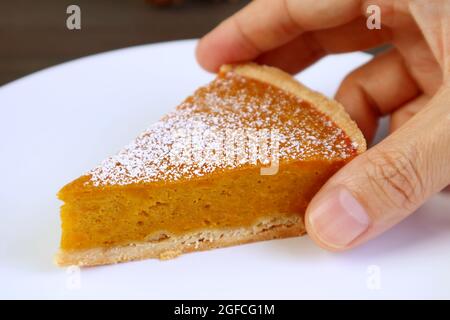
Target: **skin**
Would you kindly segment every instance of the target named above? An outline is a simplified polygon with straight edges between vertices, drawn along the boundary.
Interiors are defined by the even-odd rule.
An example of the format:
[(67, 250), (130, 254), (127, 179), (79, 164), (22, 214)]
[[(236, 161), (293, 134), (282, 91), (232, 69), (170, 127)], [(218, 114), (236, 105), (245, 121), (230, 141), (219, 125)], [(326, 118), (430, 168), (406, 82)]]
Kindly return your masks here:
[[(379, 117), (387, 115), (391, 118), (390, 135), (381, 142), (353, 160), (330, 179), (309, 204), (305, 219), (308, 233), (321, 246), (330, 250), (345, 250), (359, 245), (379, 235), (408, 216), (434, 194), (449, 186), (450, 179), (450, 2), (446, 0), (339, 0), (256, 0), (223, 22), (200, 40), (197, 49), (197, 59), (204, 68), (214, 72), (223, 64), (253, 60), (260, 63), (278, 67), (295, 74), (328, 54), (362, 50), (388, 43), (392, 44), (392, 49), (374, 58), (366, 64), (350, 73), (342, 82), (336, 96), (359, 126), (369, 142), (373, 138)], [(368, 4), (380, 6), (382, 26), (380, 30), (369, 30), (365, 24)]]

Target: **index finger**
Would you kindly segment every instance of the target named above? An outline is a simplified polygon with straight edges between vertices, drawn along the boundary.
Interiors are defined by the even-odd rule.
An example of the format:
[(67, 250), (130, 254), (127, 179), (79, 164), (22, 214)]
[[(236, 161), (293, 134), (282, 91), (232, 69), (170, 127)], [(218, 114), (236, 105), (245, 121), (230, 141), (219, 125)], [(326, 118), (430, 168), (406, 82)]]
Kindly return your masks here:
[(255, 0), (243, 9), (224, 21), (207, 35), (202, 38), (197, 47), (197, 59), (204, 68), (211, 71), (217, 71), (221, 64), (252, 60), (262, 53), (281, 46), (306, 31), (325, 29), (335, 27), (348, 22), (361, 15), (361, 0)]

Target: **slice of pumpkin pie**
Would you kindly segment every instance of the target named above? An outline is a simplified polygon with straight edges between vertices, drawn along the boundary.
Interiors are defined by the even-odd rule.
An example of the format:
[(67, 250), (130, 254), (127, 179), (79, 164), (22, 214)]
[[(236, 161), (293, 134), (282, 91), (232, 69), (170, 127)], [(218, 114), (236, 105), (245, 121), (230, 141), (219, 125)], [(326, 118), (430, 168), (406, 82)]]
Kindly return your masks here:
[(303, 216), (309, 201), (329, 177), (354, 157), (366, 149), (366, 143), (360, 131), (340, 104), (306, 88), (287, 74), (275, 68), (250, 64), (223, 66), (215, 80), (198, 90), (174, 110), (152, 125), (117, 154), (108, 158), (96, 168), (62, 188), (58, 195), (64, 203), (61, 209), (62, 239), (56, 261), (61, 266), (69, 265), (90, 266), (150, 258), (172, 258), (184, 253), (258, 241), (302, 235), (305, 231)]

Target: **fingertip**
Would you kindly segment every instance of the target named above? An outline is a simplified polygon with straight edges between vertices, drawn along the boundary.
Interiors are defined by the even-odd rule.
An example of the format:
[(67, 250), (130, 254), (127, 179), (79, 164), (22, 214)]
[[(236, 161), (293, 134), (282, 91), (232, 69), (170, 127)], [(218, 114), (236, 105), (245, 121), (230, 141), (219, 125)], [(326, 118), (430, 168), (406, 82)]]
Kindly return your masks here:
[(337, 248), (329, 245), (321, 240), (322, 239), (318, 236), (316, 231), (312, 225), (310, 221), (308, 212), (306, 213), (305, 214), (305, 226), (308, 237), (320, 248), (332, 253), (345, 251), (345, 248)]
[(196, 56), (198, 61), (202, 67), (209, 71), (217, 72), (223, 64), (244, 62), (245, 61), (250, 61), (256, 58), (260, 53), (258, 49), (249, 44), (247, 40), (242, 35), (234, 22), (233, 18), (229, 18), (222, 23), (206, 35), (199, 41), (196, 51)]
[(196, 50), (196, 56), (197, 60), (202, 67), (208, 71), (217, 73), (221, 65), (228, 63), (236, 62), (236, 57), (234, 56), (237, 50), (234, 40), (235, 33), (230, 28), (231, 25), (228, 20), (225, 20), (201, 39), (198, 44)]
[(207, 71), (212, 72), (217, 72), (219, 68), (219, 66), (214, 60), (214, 51), (209, 48), (208, 38), (207, 40), (208, 34), (198, 41), (195, 52), (195, 56), (197, 61), (201, 67)]
[(335, 187), (326, 188), (318, 193), (311, 202), (307, 209), (305, 216), (305, 225), (309, 236), (321, 247), (330, 251), (343, 251), (352, 247), (355, 240), (368, 230), (371, 220), (365, 209), (347, 188), (340, 186)]
[(304, 222), (306, 231), (309, 238), (320, 248), (330, 252), (337, 252), (342, 251), (342, 249), (338, 249), (330, 245), (323, 241), (322, 241), (321, 237), (317, 234), (317, 230), (312, 221), (311, 216), (312, 216), (311, 211), (313, 211), (309, 208), (312, 208), (315, 197), (313, 199), (308, 206), (306, 212), (305, 211)]

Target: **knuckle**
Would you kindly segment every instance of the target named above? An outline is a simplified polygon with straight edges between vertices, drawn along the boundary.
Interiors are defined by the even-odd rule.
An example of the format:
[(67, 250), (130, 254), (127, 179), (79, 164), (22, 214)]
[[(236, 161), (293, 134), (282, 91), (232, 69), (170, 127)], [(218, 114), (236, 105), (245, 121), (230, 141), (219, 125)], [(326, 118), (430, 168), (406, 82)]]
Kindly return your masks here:
[(360, 80), (365, 78), (362, 69), (355, 69), (345, 76), (341, 83), (341, 87), (347, 90), (358, 91), (365, 95), (365, 90), (364, 85), (360, 82), (363, 82)]
[(264, 51), (253, 37), (245, 28), (240, 18), (240, 16), (232, 16), (230, 21), (233, 23), (238, 33), (241, 37), (243, 40), (242, 45), (246, 46), (248, 50), (249, 50), (257, 54), (259, 54)]
[(396, 208), (410, 210), (416, 207), (419, 202), (423, 197), (425, 191), (423, 180), (417, 166), (417, 162), (412, 159), (417, 159), (418, 154), (412, 149), (406, 152), (403, 150), (393, 150), (377, 152), (368, 155), (367, 159), (370, 163), (370, 167), (366, 173), (370, 184), (374, 191), (392, 206)]
[(302, 29), (300, 24), (297, 21), (294, 15), (294, 11), (291, 6), (292, 6), (292, 1), (288, 0), (282, 0), (281, 3), (283, 12), (286, 19), (282, 20), (281, 27), (282, 31), (287, 35), (297, 35), (297, 32)]

